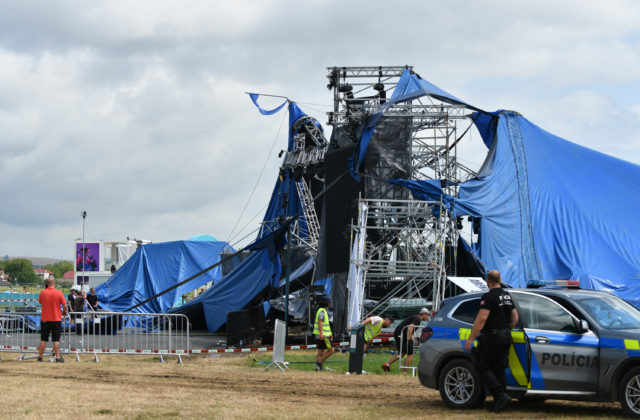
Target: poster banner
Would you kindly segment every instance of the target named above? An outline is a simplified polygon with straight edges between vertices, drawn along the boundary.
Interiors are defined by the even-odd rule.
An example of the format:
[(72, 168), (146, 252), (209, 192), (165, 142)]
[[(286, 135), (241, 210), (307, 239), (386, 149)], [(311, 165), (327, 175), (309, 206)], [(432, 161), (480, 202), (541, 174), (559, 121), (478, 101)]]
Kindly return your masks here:
[(76, 272), (83, 272), (99, 271), (100, 251), (100, 242), (86, 242), (84, 243), (76, 243)]

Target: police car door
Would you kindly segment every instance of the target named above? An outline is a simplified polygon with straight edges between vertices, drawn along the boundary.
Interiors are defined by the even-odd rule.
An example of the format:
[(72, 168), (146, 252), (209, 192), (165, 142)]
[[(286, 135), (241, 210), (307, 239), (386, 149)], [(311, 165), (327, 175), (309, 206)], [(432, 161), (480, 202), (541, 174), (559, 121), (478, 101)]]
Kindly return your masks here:
[(589, 394), (596, 391), (598, 383), (598, 368), (599, 338), (591, 331), (582, 334), (578, 332), (577, 319), (563, 307), (549, 298), (531, 293), (514, 291), (510, 293), (514, 299), (523, 325), (530, 351), (530, 369), (529, 375), (531, 393), (538, 391), (556, 394)]

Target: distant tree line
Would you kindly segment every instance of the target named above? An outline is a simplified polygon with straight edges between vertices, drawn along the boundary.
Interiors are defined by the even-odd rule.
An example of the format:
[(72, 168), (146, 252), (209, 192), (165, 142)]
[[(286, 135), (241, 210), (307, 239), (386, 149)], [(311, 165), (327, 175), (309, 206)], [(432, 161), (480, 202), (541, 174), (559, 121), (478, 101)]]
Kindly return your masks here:
[[(18, 258), (16, 259), (0, 261), (0, 270), (2, 270), (9, 276), (11, 284), (16, 285), (40, 283), (40, 278), (35, 274), (34, 267), (29, 259)], [(55, 263), (46, 265), (40, 268), (47, 269), (52, 272), (56, 280), (60, 281), (63, 277), (64, 273), (74, 269), (73, 263), (69, 261), (59, 261)]]

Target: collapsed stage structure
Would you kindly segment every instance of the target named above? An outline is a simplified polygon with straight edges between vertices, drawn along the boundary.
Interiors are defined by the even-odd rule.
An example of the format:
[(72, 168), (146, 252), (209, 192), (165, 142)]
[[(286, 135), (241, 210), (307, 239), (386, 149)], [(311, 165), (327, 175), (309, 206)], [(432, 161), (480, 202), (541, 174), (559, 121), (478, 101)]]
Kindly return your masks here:
[[(579, 280), (580, 287), (608, 290), (640, 306), (640, 223), (634, 215), (640, 203), (640, 166), (570, 143), (539, 128), (514, 111), (487, 112), (467, 103), (421, 78), (410, 66), (393, 67), (328, 67), (328, 87), (333, 93), (333, 110), (328, 113), (328, 124), (334, 127), (329, 142), (309, 142), (310, 134), (293, 129), (291, 134), (305, 140), (305, 147), (321, 150), (323, 161), (298, 159), (295, 165), (282, 167), (280, 189), (273, 190), (272, 203), (288, 180), (310, 186), (314, 205), (301, 193), (297, 199), (298, 204), (264, 218), (267, 225), (278, 219), (300, 215), (299, 227), (311, 224), (318, 233), (317, 248), (305, 246), (305, 241), (290, 242), (290, 247), (314, 261), (313, 282), (331, 283), (334, 328), (341, 333), (370, 313), (404, 315), (424, 305), (436, 310), (444, 296), (460, 291), (446, 279), (450, 276), (483, 276), (487, 269), (500, 269), (504, 282), (515, 287), (538, 286), (552, 280)], [(471, 130), (478, 131), (488, 153), (477, 173), (457, 159), (459, 148), (468, 145)], [(303, 114), (296, 104), (288, 101), (291, 125)], [(296, 153), (295, 144), (290, 140), (288, 153)], [(468, 232), (472, 243), (463, 240), (462, 231)], [(305, 238), (305, 229), (300, 229), (296, 237)], [(288, 187), (289, 197), (296, 192), (292, 186)], [(463, 226), (469, 221), (472, 234)]]
[[(328, 123), (333, 129), (329, 141), (325, 137), (321, 125), (303, 112), (295, 102), (288, 101), (290, 128), (289, 144), (260, 234), (272, 230), (288, 217), (298, 217), (289, 244), (295, 260), (294, 269), (312, 259), (315, 268), (305, 281), (300, 281), (293, 288), (308, 288), (296, 296), (304, 301), (297, 312), (301, 315), (312, 313), (314, 283), (331, 284), (334, 329), (340, 334), (370, 313), (403, 316), (427, 305), (435, 310), (445, 294), (447, 275), (482, 275), (482, 267), (465, 246), (459, 249), (461, 222), (453, 218), (438, 199), (427, 202), (413, 199), (405, 187), (389, 183), (390, 179), (447, 180), (443, 185), (445, 193), (456, 195), (458, 184), (473, 177), (475, 173), (457, 160), (458, 145), (471, 128), (473, 109), (442, 91), (440, 98), (416, 93), (418, 89), (437, 89), (419, 77), (410, 66), (372, 67), (328, 67), (328, 87), (333, 93), (333, 111), (328, 113)], [(275, 112), (285, 104), (274, 110), (260, 110), (264, 115)], [(257, 105), (258, 94), (251, 97)]]
[[(518, 287), (543, 284), (545, 280), (578, 279), (581, 287), (608, 290), (640, 306), (640, 223), (634, 213), (640, 205), (640, 166), (611, 157), (551, 135), (512, 111), (486, 112), (459, 99), (420, 77), (411, 66), (331, 67), (327, 69), (328, 88), (333, 96), (333, 109), (327, 115), (332, 131), (328, 137), (321, 123), (304, 112), (296, 102), (288, 99), (270, 111), (259, 106), (260, 94), (249, 94), (261, 114), (272, 115), (286, 108), (289, 114), (288, 142), (273, 191), (255, 242), (219, 260), (229, 263), (228, 273), (197, 299), (172, 311), (187, 314), (194, 325), (201, 325), (213, 333), (230, 319), (228, 314), (251, 307), (261, 316), (270, 308), (303, 322), (311, 320), (316, 298), (322, 293), (332, 295), (334, 331), (338, 337), (370, 313), (402, 317), (425, 306), (437, 310), (442, 299), (459, 291), (447, 278), (459, 276), (483, 277), (486, 269), (499, 269), (506, 284)], [(473, 131), (478, 131), (487, 151), (481, 168), (470, 168), (461, 163), (458, 150), (468, 145)], [(182, 287), (210, 270), (213, 266), (184, 271), (172, 282)], [(166, 292), (136, 294), (136, 305), (146, 304)], [(100, 302), (109, 302), (108, 287), (100, 291)]]

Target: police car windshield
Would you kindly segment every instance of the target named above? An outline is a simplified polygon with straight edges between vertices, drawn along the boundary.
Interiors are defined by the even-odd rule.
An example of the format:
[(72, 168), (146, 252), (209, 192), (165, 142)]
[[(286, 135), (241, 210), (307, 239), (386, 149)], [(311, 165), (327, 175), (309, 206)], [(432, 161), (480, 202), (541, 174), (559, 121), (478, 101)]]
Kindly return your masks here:
[(577, 301), (588, 313), (592, 315), (596, 322), (601, 326), (606, 328), (619, 330), (626, 329), (637, 329), (640, 325), (640, 311), (623, 300), (613, 296), (600, 296), (596, 297), (592, 297), (577, 299)]

